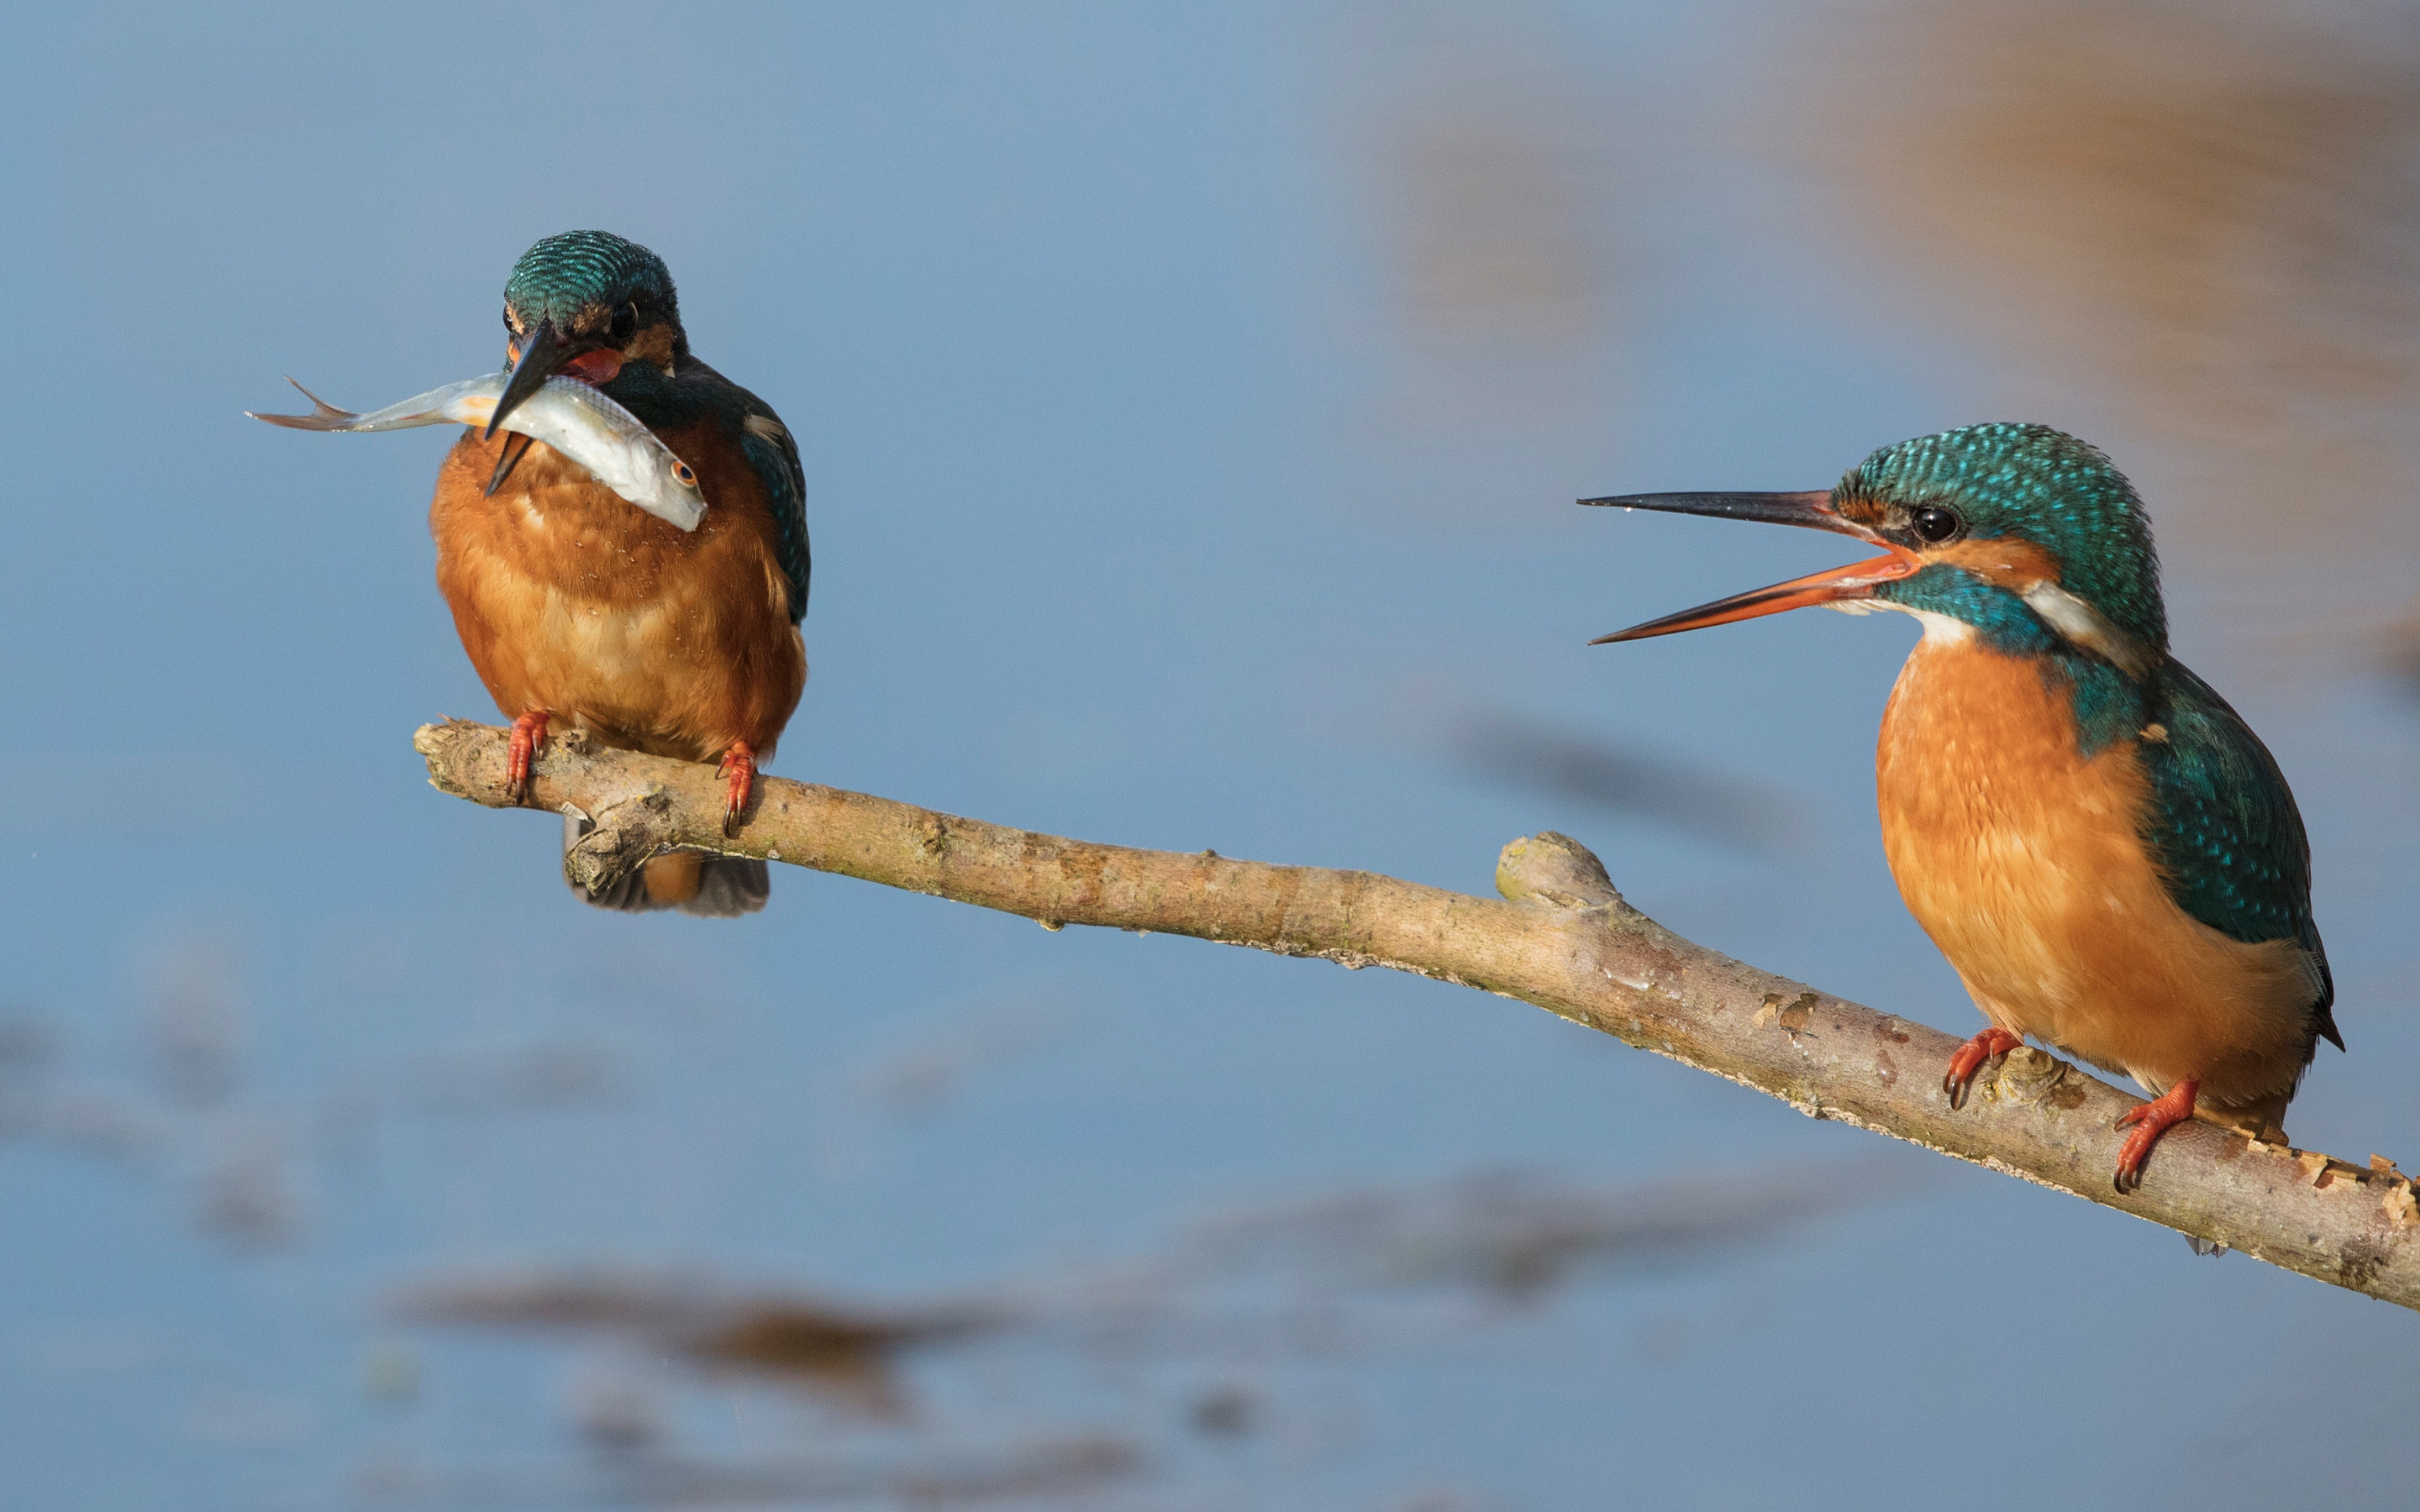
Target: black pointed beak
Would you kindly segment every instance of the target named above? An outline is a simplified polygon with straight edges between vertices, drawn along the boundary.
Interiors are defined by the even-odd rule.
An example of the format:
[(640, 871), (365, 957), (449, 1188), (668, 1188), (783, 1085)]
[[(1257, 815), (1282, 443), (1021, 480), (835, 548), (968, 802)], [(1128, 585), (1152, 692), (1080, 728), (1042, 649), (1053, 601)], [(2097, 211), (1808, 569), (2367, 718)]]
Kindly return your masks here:
[(1924, 562), (1913, 552), (1838, 513), (1827, 491), (1717, 493), (1683, 492), (1617, 496), (1579, 501), (1582, 504), (1643, 509), (1792, 525), (1847, 534), (1888, 548), (1888, 556), (1757, 590), (1645, 623), (1589, 642), (1598, 644), (1642, 639), (1770, 614), (1796, 608), (1870, 596), (1877, 587), (1920, 571)]
[(519, 438), (520, 443), (517, 448), (514, 443), (516, 438), (508, 432), (504, 445), (500, 447), (496, 465), (485, 490), (485, 496), (492, 497), (507, 479), (535, 441), (525, 435)]
[(571, 355), (551, 322), (541, 318), (534, 323), (519, 343), (519, 353), (505, 386), (482, 434), (482, 440), (492, 439), (504, 417), (539, 390)]
[(1814, 528), (1876, 540), (1865, 528), (1845, 518), (1834, 509), (1828, 490), (1794, 492), (1670, 492), (1606, 497), (1577, 501), (1580, 504), (1688, 514)]

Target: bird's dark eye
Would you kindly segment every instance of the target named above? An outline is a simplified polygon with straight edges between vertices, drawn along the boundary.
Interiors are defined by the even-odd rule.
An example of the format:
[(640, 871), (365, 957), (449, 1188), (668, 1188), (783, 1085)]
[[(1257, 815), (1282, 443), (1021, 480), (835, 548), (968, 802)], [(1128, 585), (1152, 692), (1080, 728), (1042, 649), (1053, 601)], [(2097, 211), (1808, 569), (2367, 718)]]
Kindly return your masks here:
[(609, 338), (617, 346), (629, 340), (635, 332), (638, 317), (637, 304), (633, 301), (621, 306), (613, 315), (609, 329)]
[(1925, 542), (1936, 544), (1947, 541), (1959, 532), (1962, 523), (1957, 514), (1948, 508), (1937, 505), (1926, 505), (1916, 509), (1911, 516), (1912, 529)]

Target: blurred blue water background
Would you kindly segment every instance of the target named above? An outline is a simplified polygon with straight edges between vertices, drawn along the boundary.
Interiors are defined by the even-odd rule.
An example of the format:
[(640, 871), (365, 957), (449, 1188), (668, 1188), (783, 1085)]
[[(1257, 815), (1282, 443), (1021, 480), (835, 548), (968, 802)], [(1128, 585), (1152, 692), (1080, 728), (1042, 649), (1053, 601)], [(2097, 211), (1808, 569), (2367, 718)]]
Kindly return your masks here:
[[(1494, 6), (225, 8), (56, 8), (15, 17), (8, 69), (9, 540), (0, 581), (0, 1502), (90, 1508), (900, 1504), (1368, 1508), (2153, 1505), (2407, 1505), (2419, 1371), (2409, 1316), (2032, 1187), (1900, 1150), (1507, 1002), (1433, 983), (1171, 940), (1064, 931), (800, 872), (739, 925), (589, 912), (557, 880), (553, 818), (498, 816), (429, 791), (409, 733), (440, 712), (492, 718), (433, 587), (424, 509), (445, 436), (300, 438), (240, 417), (287, 401), (283, 373), (362, 409), (496, 366), (504, 274), (539, 235), (601, 225), (666, 256), (699, 354), (775, 404), (802, 441), (816, 556), (809, 689), (773, 771), (1093, 840), (1374, 870), (1480, 892), (1506, 839), (1552, 826), (1593, 844), (1635, 903), (1698, 941), (1959, 1033), (1975, 1011), (1896, 900), (1873, 832), (1869, 743), (1913, 625), (1807, 614), (1619, 649), (1590, 636), (1838, 559), (1825, 539), (1572, 508), (1611, 489), (1823, 486), (1876, 445), (1983, 418), (2046, 420), (2107, 446), (2152, 501), (2180, 649), (2269, 739), (2304, 800), (2350, 1056), (2324, 1050), (2289, 1122), (2306, 1147), (2412, 1160), (2420, 701), (2402, 678), (2420, 531), (2411, 508), (2412, 42), (2409, 8), (2032, 5)], [(417, 1287), (566, 1274), (901, 1306), (992, 1298), (1027, 1323), (901, 1352), (876, 1402), (678, 1357), (644, 1328), (439, 1328), (397, 1307)], [(1493, 1265), (1490, 1235), (1541, 1230), (1474, 1191), (1585, 1216), (1539, 1274)], [(1202, 1237), (1242, 1216), (1302, 1240), (1245, 1250)]]

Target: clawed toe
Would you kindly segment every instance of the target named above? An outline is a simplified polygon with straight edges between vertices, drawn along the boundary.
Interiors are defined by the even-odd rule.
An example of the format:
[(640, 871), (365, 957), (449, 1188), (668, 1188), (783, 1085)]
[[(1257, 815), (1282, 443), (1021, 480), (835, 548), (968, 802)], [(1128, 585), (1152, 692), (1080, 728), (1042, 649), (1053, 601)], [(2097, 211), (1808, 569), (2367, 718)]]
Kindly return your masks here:
[(528, 795), (533, 766), (538, 750), (546, 736), (551, 716), (546, 710), (524, 712), (513, 721), (509, 733), (506, 756), (505, 788), (510, 800), (517, 805), (525, 801)]
[(2189, 1080), (2178, 1081), (2162, 1096), (2125, 1110), (2115, 1121), (2112, 1128), (2131, 1130), (2118, 1153), (2113, 1182), (2114, 1191), (2128, 1196), (2141, 1189), (2145, 1165), (2154, 1146), (2167, 1130), (2193, 1118), (2198, 1083)]
[(756, 768), (752, 750), (746, 742), (735, 742), (725, 752), (718, 768), (726, 784), (726, 804), (721, 831), (726, 838), (734, 837), (742, 825), (744, 814), (752, 799)]
[(2022, 1037), (1994, 1026), (1980, 1032), (1966, 1041), (1953, 1054), (1941, 1084), (1953, 1112), (1963, 1107), (1976, 1074), (1988, 1062), (1996, 1062), (2024, 1042)]

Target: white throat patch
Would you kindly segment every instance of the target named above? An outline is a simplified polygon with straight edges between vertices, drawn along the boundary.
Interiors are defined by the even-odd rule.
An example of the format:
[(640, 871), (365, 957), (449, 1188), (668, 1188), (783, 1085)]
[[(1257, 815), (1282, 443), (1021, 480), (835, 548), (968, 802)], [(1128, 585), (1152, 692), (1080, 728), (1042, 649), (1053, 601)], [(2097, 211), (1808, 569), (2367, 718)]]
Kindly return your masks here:
[(1883, 599), (1838, 600), (1823, 606), (1844, 613), (1862, 615), (1884, 610), (1903, 612), (1918, 619), (1924, 629), (1924, 640), (1938, 646), (1957, 644), (1974, 639), (1974, 627), (1957, 617)]

